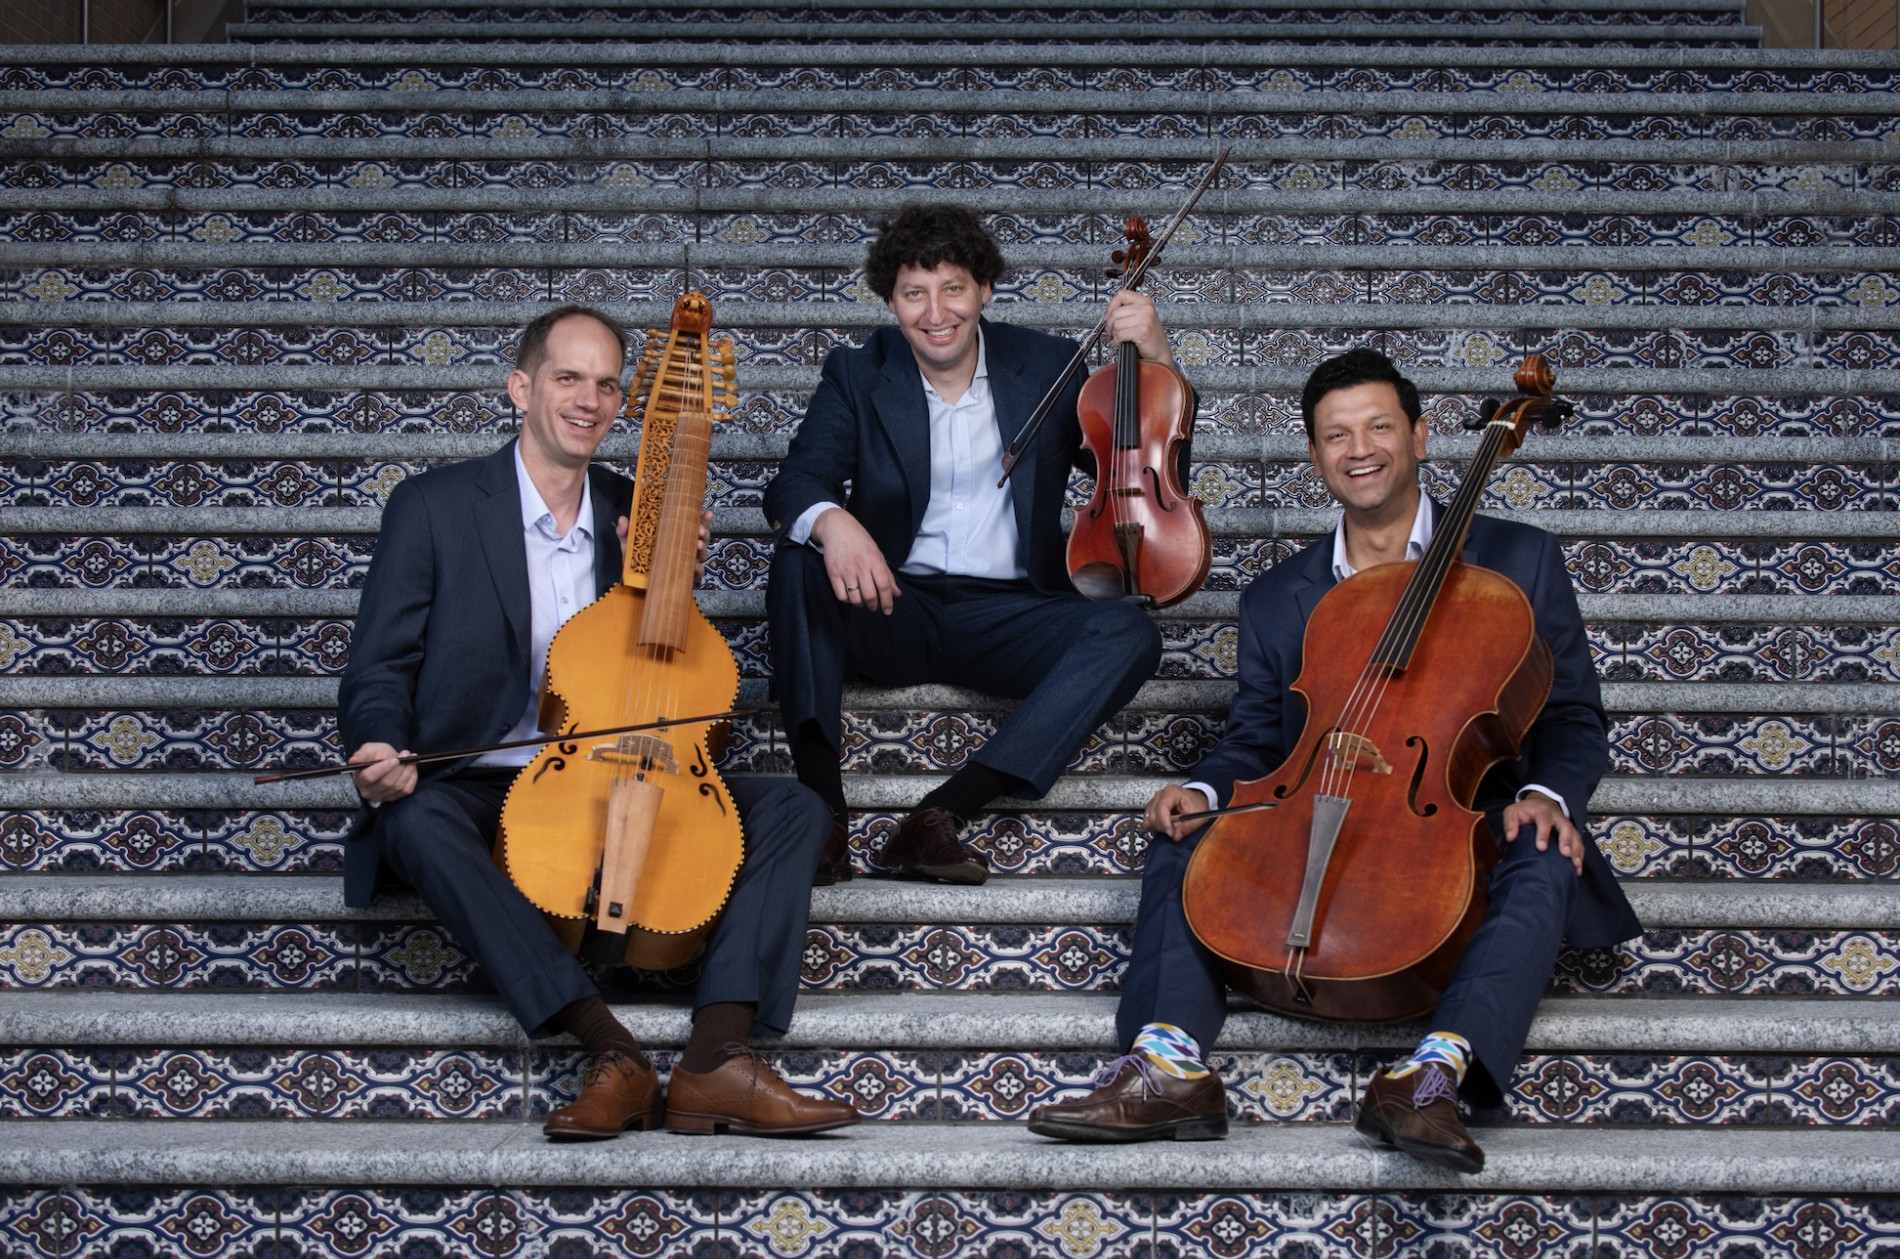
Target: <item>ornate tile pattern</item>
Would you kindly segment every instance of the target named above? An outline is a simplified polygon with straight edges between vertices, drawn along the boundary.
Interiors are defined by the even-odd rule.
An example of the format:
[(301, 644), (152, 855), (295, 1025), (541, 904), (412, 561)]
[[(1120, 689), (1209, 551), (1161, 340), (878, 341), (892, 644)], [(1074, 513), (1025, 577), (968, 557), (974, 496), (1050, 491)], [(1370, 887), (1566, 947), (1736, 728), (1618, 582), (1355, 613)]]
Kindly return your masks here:
[(1651, 932), (1613, 950), (1568, 951), (1560, 957), (1553, 983), (1557, 991), (1629, 992), (1698, 994), (1891, 995), (1900, 991), (1900, 933), (1871, 931), (1773, 932), (1695, 930)]
[(349, 823), (348, 815), (327, 813), (297, 814), (279, 812), (211, 813), (152, 810), (92, 812), (50, 812), (20, 809), (0, 820), (0, 867), (15, 871), (76, 872), (195, 872), (211, 870), (263, 870), (304, 873), (341, 871), (342, 840)]

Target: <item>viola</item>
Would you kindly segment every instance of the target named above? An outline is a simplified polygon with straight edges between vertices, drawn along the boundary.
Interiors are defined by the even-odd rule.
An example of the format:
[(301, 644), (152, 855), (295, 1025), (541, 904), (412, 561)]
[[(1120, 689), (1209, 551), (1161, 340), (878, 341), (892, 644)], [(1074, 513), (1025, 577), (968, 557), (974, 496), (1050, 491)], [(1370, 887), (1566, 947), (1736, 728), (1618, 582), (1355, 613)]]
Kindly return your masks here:
[[(651, 334), (626, 407), (643, 428), (620, 582), (561, 626), (551, 646), (541, 707), (541, 729), (564, 732), (521, 771), (505, 799), (495, 858), (528, 899), (547, 914), (568, 947), (596, 959), (662, 970), (692, 959), (726, 899), (744, 850), (738, 810), (714, 765), (722, 714), (732, 709), (740, 676), (732, 650), (693, 600), (699, 522), (705, 493), (712, 421), (735, 404), (731, 342), (709, 338), (711, 305), (696, 291), (678, 299), (667, 334)], [(573, 732), (619, 726), (649, 727), (609, 738), (586, 739)]]
[[(1172, 606), (1199, 590), (1211, 568), (1211, 542), (1201, 503), (1184, 490), (1195, 412), (1193, 389), (1181, 373), (1165, 364), (1142, 361), (1132, 341), (1118, 346), (1116, 362), (1095, 372), (1082, 387), (1077, 406), (1083, 446), (1094, 458), (1096, 477), (1090, 501), (1076, 516), (1067, 547), (1067, 566), (1077, 590), (1091, 599), (1129, 598), (1157, 607)], [(1146, 222), (1132, 217), (1125, 224), (1126, 248), (1113, 254), (1127, 288), (1140, 281), (1152, 243)]]
[(1514, 755), (1550, 691), (1553, 664), (1524, 593), (1506, 577), (1459, 561), (1482, 490), (1497, 461), (1517, 448), (1532, 417), (1562, 417), (1570, 408), (1552, 397), (1555, 376), (1542, 356), (1531, 355), (1515, 375), (1519, 396), (1481, 411), (1484, 434), (1477, 456), (1421, 559), (1366, 569), (1324, 594), (1305, 628), (1302, 669), (1292, 688), (1306, 700), (1306, 725), (1286, 761), (1268, 777), (1240, 784), (1198, 845), (1186, 871), (1182, 902), (1192, 930), (1223, 961), (1230, 986), (1264, 1007), (1293, 1016), (1384, 1022), (1424, 1014), (1435, 1004), (1484, 913), (1487, 876), (1499, 853), (1483, 816), (1471, 807), (1486, 771)]

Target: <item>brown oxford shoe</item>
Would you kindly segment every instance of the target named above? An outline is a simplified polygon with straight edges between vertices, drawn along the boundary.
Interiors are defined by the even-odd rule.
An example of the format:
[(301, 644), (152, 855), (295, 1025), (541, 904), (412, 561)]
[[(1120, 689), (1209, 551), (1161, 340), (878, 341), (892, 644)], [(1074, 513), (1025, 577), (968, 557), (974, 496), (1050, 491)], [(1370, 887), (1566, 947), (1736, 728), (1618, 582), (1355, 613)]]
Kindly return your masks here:
[(1383, 1071), (1376, 1072), (1365, 1093), (1355, 1121), (1355, 1129), (1380, 1144), (1459, 1173), (1478, 1173), (1484, 1166), (1484, 1152), (1470, 1137), (1458, 1114), (1457, 1088), (1450, 1074), (1437, 1065), (1429, 1064), (1412, 1074), (1395, 1080)]
[(744, 1135), (769, 1136), (810, 1134), (856, 1124), (859, 1116), (849, 1103), (810, 1098), (793, 1091), (773, 1070), (749, 1050), (742, 1050), (708, 1073), (698, 1074), (675, 1068), (668, 1090), (664, 1125), (669, 1132), (704, 1135), (728, 1132)]
[(631, 1127), (647, 1131), (660, 1123), (664, 1111), (656, 1072), (643, 1059), (612, 1052), (591, 1057), (584, 1068), (582, 1092), (575, 1100), (550, 1114), (543, 1127), (544, 1134), (557, 1141), (612, 1139)]
[(848, 838), (848, 831), (845, 824), (834, 822), (828, 839), (821, 853), (813, 878), (813, 886), (826, 886), (851, 880), (853, 873)]
[(906, 877), (932, 879), (952, 884), (981, 885), (988, 879), (989, 869), (987, 862), (962, 844), (956, 837), (957, 819), (946, 810), (932, 808), (913, 811), (885, 845), (879, 859), (880, 864), (893, 872)]
[(1111, 1064), (1114, 1072), (1107, 1082), (1079, 1101), (1038, 1107), (1029, 1117), (1029, 1130), (1040, 1135), (1081, 1142), (1134, 1142), (1158, 1139), (1205, 1140), (1224, 1138), (1228, 1129), (1225, 1092), (1217, 1072), (1210, 1069), (1205, 1077), (1187, 1080), (1161, 1072), (1140, 1055), (1130, 1054)]

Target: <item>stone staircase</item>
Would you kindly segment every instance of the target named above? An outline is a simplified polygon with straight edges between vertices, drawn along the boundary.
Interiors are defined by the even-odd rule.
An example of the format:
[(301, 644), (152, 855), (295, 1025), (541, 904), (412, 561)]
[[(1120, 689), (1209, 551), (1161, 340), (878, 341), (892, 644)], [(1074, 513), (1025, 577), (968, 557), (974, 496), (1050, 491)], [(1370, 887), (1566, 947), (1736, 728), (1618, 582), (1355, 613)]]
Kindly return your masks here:
[[(816, 7), (276, 1), (215, 47), (32, 49), (0, 82), (0, 1255), (21, 1255), (1872, 1256), (1900, 1247), (1900, 691), (1900, 57), (1759, 51), (1737, 5), (1311, 3), (1088, 10), (1053, 0), (923, 11), (882, 0)], [(959, 199), (994, 219), (1012, 265), (994, 313), (1068, 333), (1092, 322), (1123, 215), (1167, 216), (1218, 149), (1234, 144), (1232, 179), (1205, 199), (1150, 281), (1203, 404), (1194, 471), (1217, 541), (1208, 590), (1164, 614), (1162, 674), (1088, 744), (1048, 799), (985, 816), (978, 841), (1004, 875), (975, 891), (865, 879), (815, 892), (798, 1020), (769, 1056), (795, 1084), (853, 1100), (869, 1122), (834, 1138), (792, 1143), (640, 1136), (593, 1147), (547, 1147), (535, 1122), (577, 1087), (573, 1045), (525, 1040), (419, 901), (345, 911), (336, 874), (352, 793), (336, 782), (253, 786), (260, 769), (334, 756), (334, 689), (383, 500), (405, 474), (495, 448), (514, 423), (500, 386), (515, 328), (552, 302), (590, 301), (647, 327), (696, 286), (737, 341), (742, 405), (714, 446), (715, 549), (702, 603), (738, 647), (748, 699), (764, 697), (764, 524), (756, 504), (828, 351), (885, 320), (857, 271), (876, 218), (909, 198)], [(1217, 738), (1230, 684), (1237, 590), (1332, 522), (1298, 436), (1297, 387), (1320, 356), (1370, 341), (1400, 360), (1426, 391), (1439, 489), (1475, 447), (1461, 428), (1527, 349), (1550, 354), (1579, 417), (1567, 433), (1534, 436), (1491, 487), (1490, 506), (1562, 536), (1612, 712), (1612, 770), (1595, 799), (1597, 831), (1649, 930), (1623, 949), (1565, 956), (1503, 1110), (1481, 1130), (1488, 1170), (1462, 1179), (1365, 1148), (1347, 1127), (1362, 1081), (1419, 1029), (1334, 1027), (1237, 1012), (1217, 1050), (1237, 1128), (1223, 1145), (1080, 1150), (1043, 1143), (1015, 1123), (1038, 1103), (1078, 1093), (1113, 1052), (1112, 1014), (1144, 846), (1133, 813)], [(860, 869), (905, 808), (992, 730), (1003, 702), (946, 686), (848, 692), (849, 788)], [(683, 976), (627, 976), (610, 996), (665, 1068), (684, 1035)], [(735, 731), (728, 772), (784, 772), (783, 739), (763, 716)], [(629, 468), (637, 439), (619, 433), (603, 456)]]

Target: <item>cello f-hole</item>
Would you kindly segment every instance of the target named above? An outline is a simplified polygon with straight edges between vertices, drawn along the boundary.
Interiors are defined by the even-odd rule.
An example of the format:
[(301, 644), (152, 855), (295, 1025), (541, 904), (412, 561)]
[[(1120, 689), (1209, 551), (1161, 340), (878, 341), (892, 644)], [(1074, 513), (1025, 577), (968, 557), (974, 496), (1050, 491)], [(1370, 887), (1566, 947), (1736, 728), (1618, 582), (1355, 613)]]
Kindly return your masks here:
[(1407, 790), (1407, 808), (1416, 816), (1430, 818), (1438, 812), (1438, 805), (1430, 803), (1419, 805), (1418, 794), (1430, 755), (1429, 749), (1422, 737), (1412, 736), (1406, 740), (1406, 747), (1417, 747), (1419, 751)]
[(1336, 726), (1314, 742), (1298, 779), (1291, 783), (1281, 785), (1275, 788), (1274, 793), (1276, 799), (1285, 800), (1300, 789), (1311, 775), (1313, 766), (1321, 751), (1327, 744), (1329, 739), (1338, 731)]
[(1178, 502), (1169, 499), (1164, 490), (1163, 481), (1155, 467), (1149, 466), (1143, 469), (1144, 475), (1148, 477), (1153, 486), (1152, 499), (1161, 511), (1172, 512), (1178, 508)]

